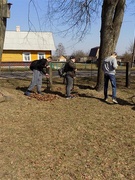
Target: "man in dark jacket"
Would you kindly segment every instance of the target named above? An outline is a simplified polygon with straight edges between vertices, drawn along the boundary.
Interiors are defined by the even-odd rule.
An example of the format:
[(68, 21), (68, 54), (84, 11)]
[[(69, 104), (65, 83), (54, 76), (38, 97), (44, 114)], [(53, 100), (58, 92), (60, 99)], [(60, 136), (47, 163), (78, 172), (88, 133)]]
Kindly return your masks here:
[(50, 68), (49, 63), (52, 59), (52, 57), (48, 57), (47, 59), (42, 59), (33, 61), (30, 66), (30, 68), (33, 72), (33, 76), (30, 84), (27, 90), (24, 94), (27, 96), (30, 96), (30, 94), (32, 90), (36, 85), (37, 87), (37, 93), (40, 94), (41, 94), (42, 78), (43, 75), (46, 75), (48, 78), (49, 73), (48, 75), (49, 68), (49, 66)]
[(65, 75), (66, 81), (66, 99), (71, 99), (72, 98), (71, 93), (72, 87), (73, 89), (73, 84), (75, 76), (75, 72), (77, 71), (75, 63), (75, 57), (73, 56), (71, 56), (69, 61), (67, 62), (65, 66), (66, 76)]

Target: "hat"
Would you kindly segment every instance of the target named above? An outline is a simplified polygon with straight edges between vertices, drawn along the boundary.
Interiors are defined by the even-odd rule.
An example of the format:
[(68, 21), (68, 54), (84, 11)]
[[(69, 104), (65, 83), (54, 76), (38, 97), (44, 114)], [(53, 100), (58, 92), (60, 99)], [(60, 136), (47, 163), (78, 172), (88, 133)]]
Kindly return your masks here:
[(70, 59), (75, 59), (75, 56), (70, 56)]

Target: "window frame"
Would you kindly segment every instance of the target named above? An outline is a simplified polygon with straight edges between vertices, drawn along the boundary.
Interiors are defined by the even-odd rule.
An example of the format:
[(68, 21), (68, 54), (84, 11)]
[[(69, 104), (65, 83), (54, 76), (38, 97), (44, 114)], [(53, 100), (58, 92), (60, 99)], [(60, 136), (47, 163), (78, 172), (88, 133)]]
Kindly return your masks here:
[[(38, 60), (46, 57), (45, 52), (38, 52), (37, 57), (38, 55)], [(40, 55), (42, 55), (42, 57), (40, 59)]]
[[(23, 61), (28, 62), (32, 61), (31, 60), (31, 52), (23, 52)], [(26, 55), (27, 55), (28, 56), (26, 56)], [(27, 60), (26, 58), (27, 57)]]

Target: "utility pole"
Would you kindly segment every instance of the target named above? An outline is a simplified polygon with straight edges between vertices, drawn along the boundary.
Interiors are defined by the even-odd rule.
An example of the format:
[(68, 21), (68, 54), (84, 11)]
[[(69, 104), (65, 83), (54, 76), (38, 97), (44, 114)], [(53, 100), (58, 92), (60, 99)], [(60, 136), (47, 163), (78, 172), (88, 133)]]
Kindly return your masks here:
[(135, 37), (134, 40), (133, 50), (132, 59), (132, 65), (133, 63), (132, 67), (134, 65), (135, 61)]
[(0, 0), (0, 63), (1, 61), (2, 56), (4, 41), (5, 37), (6, 27), (7, 18), (11, 17), (10, 16), (10, 8), (12, 4), (11, 3), (7, 3), (7, 0)]

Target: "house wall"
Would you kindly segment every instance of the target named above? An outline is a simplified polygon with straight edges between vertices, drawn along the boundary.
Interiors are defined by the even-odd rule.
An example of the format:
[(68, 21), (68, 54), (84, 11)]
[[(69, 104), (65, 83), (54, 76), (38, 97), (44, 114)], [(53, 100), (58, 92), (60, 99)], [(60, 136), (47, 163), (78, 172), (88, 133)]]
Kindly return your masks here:
[(51, 56), (51, 51), (39, 51), (41, 50), (35, 51), (30, 51), (32, 50), (28, 51), (30, 50), (25, 51), (24, 49), (24, 51), (20, 50), (21, 51), (17, 51), (13, 50), (15, 51), (11, 50), (4, 50), (2, 56), (2, 62), (23, 62), (23, 53), (26, 52), (30, 52), (31, 54), (31, 60), (35, 60), (38, 59), (38, 52), (42, 52), (45, 53), (45, 58), (48, 58), (46, 57)]

